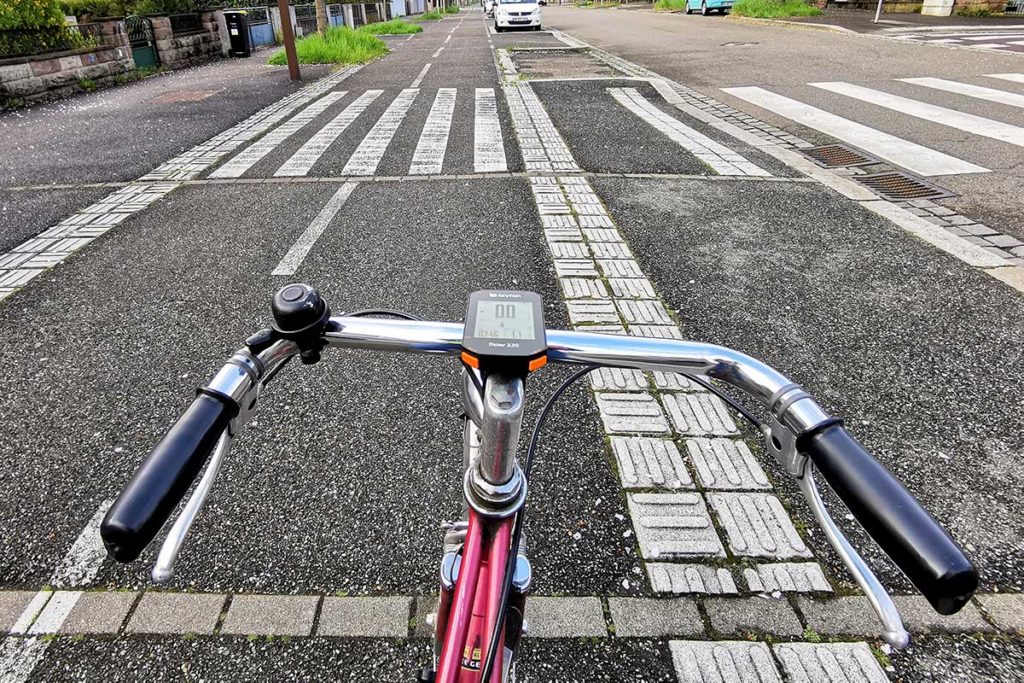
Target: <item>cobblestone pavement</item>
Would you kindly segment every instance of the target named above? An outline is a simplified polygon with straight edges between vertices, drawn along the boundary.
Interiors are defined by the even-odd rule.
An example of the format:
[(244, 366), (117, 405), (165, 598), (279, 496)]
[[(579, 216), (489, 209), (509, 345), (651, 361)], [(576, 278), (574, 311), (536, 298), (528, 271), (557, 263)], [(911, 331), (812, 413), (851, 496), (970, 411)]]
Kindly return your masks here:
[[(642, 66), (557, 31), (521, 36), (492, 33), (474, 10), (429, 26), (423, 34), (391, 42), (393, 53), (379, 62), (333, 72), (123, 184), (0, 256), (0, 322), (8, 332), (0, 422), (11, 465), (0, 477), (0, 665), (2, 681), (170, 678), (396, 680), (429, 659), (427, 616), (435, 607), (440, 521), (458, 515), (460, 474), (455, 370), (435, 363), (361, 354), (282, 374), (225, 469), (170, 585), (155, 587), (146, 573), (155, 548), (132, 567), (113, 566), (98, 541), (98, 523), (132, 469), (223, 355), (263, 321), (271, 292), (293, 278), (315, 283), (338, 310), (388, 306), (439, 319), (459, 319), (466, 292), (485, 287), (530, 288), (545, 295), (548, 325), (621, 335), (680, 339), (704, 334), (701, 314), (715, 301), (681, 303), (673, 263), (689, 278), (703, 242), (682, 242), (666, 227), (663, 254), (652, 248), (644, 227), (689, 220), (671, 205), (682, 197), (699, 205), (727, 190), (751, 231), (766, 208), (805, 195), (824, 206), (822, 230), (845, 226), (849, 211), (863, 211), (870, 231), (889, 232), (891, 248), (928, 254), (923, 260), (971, 282), (962, 297), (986, 291), (1012, 316), (1024, 286), (1011, 238), (931, 201), (889, 202), (855, 181), (859, 166), (825, 169), (800, 154), (813, 144)], [(753, 435), (720, 398), (678, 375), (604, 369), (589, 376), (589, 389), (569, 393), (531, 484), (529, 538), (536, 579), (519, 673), (524, 680), (917, 680), (999, 651), (1007, 662), (1018, 661), (1024, 602), (1010, 539), (982, 558), (984, 591), (955, 617), (939, 617), (888, 569), (904, 619), (920, 645), (899, 657), (881, 643), (878, 621)], [(635, 201), (669, 187), (692, 189), (646, 207), (650, 221), (637, 220)], [(539, 374), (530, 395), (552, 391), (565, 374)], [(954, 537), (978, 539), (978, 531), (951, 525)], [(989, 437), (1013, 447), (1013, 435), (995, 430)], [(736, 254), (718, 254), (724, 269)]]

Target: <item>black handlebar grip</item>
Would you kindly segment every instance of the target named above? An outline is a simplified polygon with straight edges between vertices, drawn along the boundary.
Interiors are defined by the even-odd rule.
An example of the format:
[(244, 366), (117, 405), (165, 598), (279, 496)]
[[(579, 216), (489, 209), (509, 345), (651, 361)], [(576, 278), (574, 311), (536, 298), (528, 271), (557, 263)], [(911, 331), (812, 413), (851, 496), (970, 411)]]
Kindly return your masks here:
[(116, 560), (122, 562), (134, 561), (153, 539), (181, 501), (212, 453), (221, 434), (239, 410), (232, 400), (212, 395), (200, 394), (144, 460), (107, 513), (101, 525), (100, 534), (109, 554)]
[(798, 443), (799, 450), (807, 455), (867, 532), (939, 613), (946, 615), (955, 613), (969, 601), (978, 585), (977, 571), (950, 536), (888, 470), (866, 451), (837, 421), (817, 431), (802, 436)]

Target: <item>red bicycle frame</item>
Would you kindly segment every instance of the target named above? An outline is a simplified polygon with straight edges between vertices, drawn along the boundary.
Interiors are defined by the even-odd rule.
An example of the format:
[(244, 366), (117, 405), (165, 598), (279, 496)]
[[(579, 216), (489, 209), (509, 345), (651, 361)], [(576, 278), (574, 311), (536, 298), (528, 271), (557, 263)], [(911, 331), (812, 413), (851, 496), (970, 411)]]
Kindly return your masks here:
[[(487, 655), (486, 648), (492, 638), (494, 626), (497, 620), (504, 573), (509, 556), (513, 518), (507, 518), (494, 523), (483, 522), (478, 514), (471, 510), (453, 600), (449, 609), (437, 678), (437, 683), (481, 683), (481, 666)], [(501, 683), (503, 672), (504, 637), (501, 637), (489, 683)]]

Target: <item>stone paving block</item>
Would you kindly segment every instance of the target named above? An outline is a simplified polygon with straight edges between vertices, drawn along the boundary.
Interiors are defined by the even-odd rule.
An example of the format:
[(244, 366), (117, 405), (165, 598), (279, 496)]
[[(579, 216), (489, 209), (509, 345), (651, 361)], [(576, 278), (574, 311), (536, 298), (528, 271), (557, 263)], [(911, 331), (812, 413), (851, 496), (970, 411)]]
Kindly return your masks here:
[(586, 245), (581, 242), (556, 242), (550, 244), (550, 249), (554, 258), (559, 259), (586, 259), (590, 257), (589, 251)]
[(616, 458), (623, 488), (629, 489), (644, 488), (664, 488), (671, 489), (694, 488), (692, 479), (674, 442), (670, 440), (641, 437), (612, 437), (612, 448)]
[(599, 391), (642, 391), (648, 389), (648, 382), (642, 371), (617, 368), (601, 368), (592, 372), (588, 375), (592, 388)]
[(669, 645), (675, 670), (680, 683), (783, 683), (767, 645), (763, 643), (736, 641), (702, 642), (688, 641), (670, 641)]
[(954, 615), (941, 615), (934, 610), (924, 597), (918, 595), (893, 596), (893, 601), (903, 617), (906, 628), (913, 633), (934, 633), (989, 632), (996, 629), (986, 621), (980, 611), (973, 603), (969, 603)]
[(683, 339), (683, 335), (677, 326), (671, 325), (630, 325), (630, 334), (633, 336), (663, 339)]
[(781, 663), (783, 671), (791, 683), (816, 683), (827, 680), (831, 683), (888, 683), (889, 679), (866, 643), (831, 643), (825, 644), (803, 643), (783, 643), (771, 646), (776, 656)]
[(433, 628), (426, 623), (427, 616), (432, 613), (436, 613), (440, 598), (436, 595), (420, 596), (415, 598), (415, 610), (413, 618), (415, 622), (413, 629), (413, 638), (428, 638), (433, 636)]
[(59, 628), (60, 634), (117, 634), (139, 594), (131, 591), (87, 591), (83, 592)]
[(662, 396), (666, 409), (678, 434), (689, 436), (734, 436), (740, 434), (724, 403), (719, 398), (708, 393), (690, 393), (688, 394), (666, 394)]
[(609, 278), (643, 278), (644, 275), (639, 265), (636, 261), (627, 259), (598, 259), (598, 263), (604, 275)]
[(595, 257), (609, 259), (629, 259), (634, 257), (625, 244), (621, 242), (594, 242), (589, 245)]
[(655, 385), (658, 389), (667, 390), (694, 391), (704, 391), (704, 389), (684, 376), (677, 373), (655, 371), (653, 374), (655, 381)]
[(652, 494), (637, 493), (627, 495), (628, 506), (643, 558), (648, 559), (698, 558), (713, 556), (725, 557), (724, 548), (715, 530), (702, 497), (696, 493)]
[(704, 605), (714, 631), (726, 635), (737, 635), (751, 633), (784, 636), (798, 636), (803, 634), (803, 627), (794, 610), (786, 600), (761, 597), (748, 597), (738, 598), (714, 597), (705, 599)]
[(568, 301), (567, 305), (571, 322), (575, 325), (583, 323), (618, 323), (620, 319), (611, 301)]
[(723, 438), (692, 438), (686, 440), (686, 446), (689, 457), (695, 468), (701, 484), (707, 489), (730, 490), (740, 489), (744, 490), (771, 489), (771, 484), (761, 466), (743, 441)]
[(636, 324), (643, 325), (672, 325), (672, 320), (664, 306), (659, 300), (637, 300), (623, 299), (615, 301), (617, 306), (627, 324), (632, 325)]
[(8, 633), (17, 621), (19, 617), (35, 595), (35, 592), (27, 591), (0, 591), (0, 633)]
[(879, 637), (882, 632), (881, 624), (865, 596), (845, 596), (834, 598), (815, 598), (800, 596), (797, 600), (797, 604), (809, 628), (822, 635), (860, 636)]
[(760, 493), (710, 493), (708, 498), (726, 532), (730, 548), (734, 554), (741, 556), (781, 558), (802, 557), (813, 557), (800, 537), (782, 504), (775, 495)]
[(756, 570), (748, 568), (743, 571), (750, 591), (772, 593), (777, 591), (788, 592), (833, 592), (832, 587), (828, 582), (820, 565), (813, 562), (804, 562), (800, 563), (779, 563), (758, 565)]
[(412, 598), (401, 596), (391, 597), (328, 597), (324, 598), (316, 634), (322, 636), (355, 637), (382, 637), (403, 638), (408, 636), (412, 602)]
[(528, 625), (527, 637), (548, 638), (603, 637), (608, 636), (601, 600), (597, 597), (549, 597), (531, 596), (526, 603), (526, 618)]
[(557, 275), (560, 277), (595, 277), (599, 274), (593, 261), (588, 259), (555, 259), (554, 263)]
[(609, 278), (608, 282), (614, 297), (627, 299), (653, 299), (656, 295), (653, 286), (647, 278)]
[(652, 588), (657, 593), (692, 594), (737, 594), (738, 590), (731, 573), (728, 569), (696, 564), (662, 563), (650, 562), (645, 565)]
[(566, 299), (604, 299), (608, 298), (608, 292), (604, 283), (600, 280), (584, 278), (561, 278), (560, 281)]
[(977, 596), (978, 601), (989, 618), (1001, 629), (1010, 630), (1024, 631), (1024, 594), (986, 594)]
[(612, 597), (608, 600), (616, 637), (702, 636), (706, 630), (694, 600), (686, 598), (664, 599), (642, 598), (618, 598)]
[(226, 617), (221, 628), (221, 633), (240, 635), (306, 636), (311, 634), (319, 597), (314, 595), (303, 596), (291, 595), (246, 595), (236, 594), (233, 598)]
[(142, 597), (126, 628), (127, 633), (176, 634), (191, 633), (207, 635), (212, 634), (226, 599), (226, 595), (214, 594), (146, 592)]
[(596, 395), (599, 411), (607, 433), (638, 433), (667, 434), (669, 430), (668, 423), (659, 405), (652, 395), (645, 393), (601, 393)]

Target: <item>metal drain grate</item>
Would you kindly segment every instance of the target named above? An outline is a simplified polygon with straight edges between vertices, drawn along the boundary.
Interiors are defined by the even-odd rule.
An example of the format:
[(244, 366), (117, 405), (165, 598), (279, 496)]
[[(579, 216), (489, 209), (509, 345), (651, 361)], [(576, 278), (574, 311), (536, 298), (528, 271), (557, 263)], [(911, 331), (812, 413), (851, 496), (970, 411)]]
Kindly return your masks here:
[(858, 176), (853, 176), (853, 178), (887, 199), (898, 201), (904, 201), (916, 199), (935, 199), (955, 196), (951, 192), (915, 177), (899, 172), (891, 171), (882, 173)]
[(880, 163), (880, 161), (861, 152), (843, 145), (834, 144), (801, 150), (806, 155), (821, 166), (830, 168), (859, 166)]

